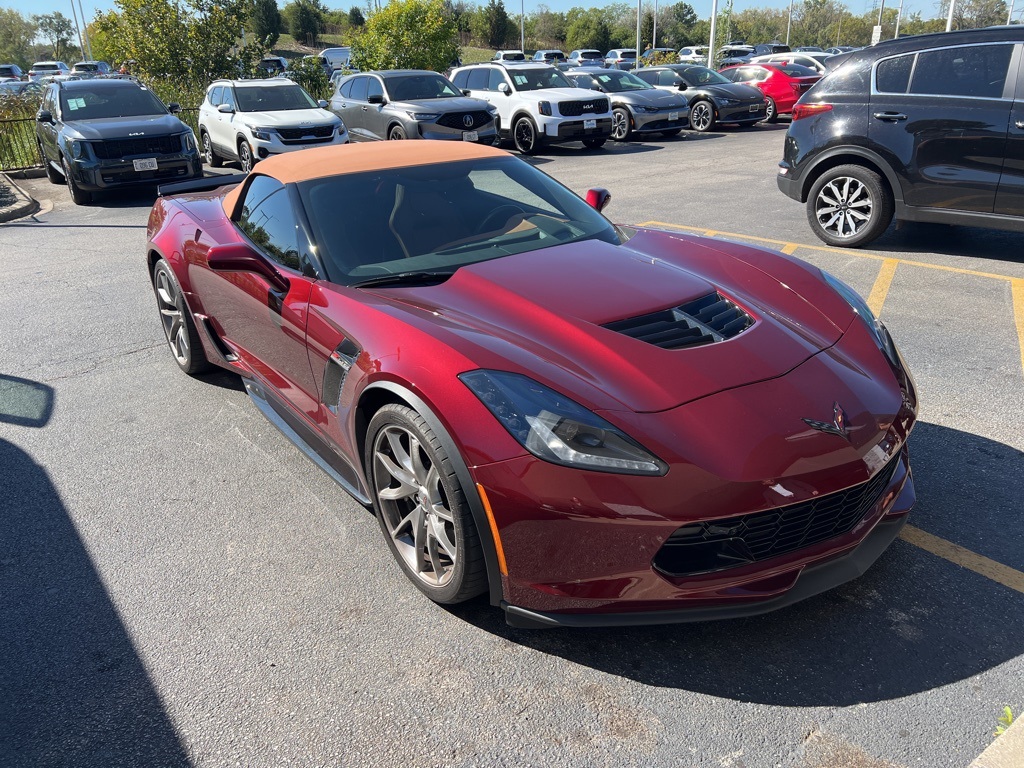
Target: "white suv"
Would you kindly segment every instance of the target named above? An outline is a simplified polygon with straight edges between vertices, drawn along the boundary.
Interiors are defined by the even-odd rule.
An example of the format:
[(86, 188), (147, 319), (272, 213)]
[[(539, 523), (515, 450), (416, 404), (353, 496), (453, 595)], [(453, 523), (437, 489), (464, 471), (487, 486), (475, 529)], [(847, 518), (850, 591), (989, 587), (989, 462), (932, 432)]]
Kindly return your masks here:
[(505, 61), (465, 66), (454, 70), (450, 78), (466, 95), (485, 100), (497, 109), (499, 117), (499, 133), (502, 138), (512, 138), (517, 150), (524, 154), (535, 154), (547, 143), (581, 141), (589, 148), (600, 148), (612, 134), (612, 107), (607, 97), (594, 91), (577, 87), (556, 68), (539, 63)]
[(250, 171), (255, 163), (271, 155), (294, 151), (312, 146), (349, 143), (349, 135), (341, 119), (326, 109), (327, 103), (314, 101), (298, 84), (283, 78), (262, 80), (219, 80), (211, 84), (199, 112), (199, 138), (205, 162), (214, 167), (220, 166), (224, 159), (238, 159), (244, 172)]

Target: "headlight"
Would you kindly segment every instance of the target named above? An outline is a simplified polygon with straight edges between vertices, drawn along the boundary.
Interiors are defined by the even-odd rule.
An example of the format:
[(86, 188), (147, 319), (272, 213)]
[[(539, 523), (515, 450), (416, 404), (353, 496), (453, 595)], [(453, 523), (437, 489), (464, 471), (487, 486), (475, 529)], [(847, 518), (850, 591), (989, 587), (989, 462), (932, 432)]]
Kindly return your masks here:
[(854, 311), (866, 324), (870, 333), (875, 339), (880, 349), (895, 367), (900, 368), (899, 358), (893, 340), (882, 322), (876, 318), (862, 297), (853, 289), (845, 283), (827, 272), (821, 270), (823, 276), (826, 281), (851, 307)]
[(552, 114), (551, 103), (547, 101), (538, 101), (538, 110), (539, 114), (547, 116), (551, 116)]
[(251, 131), (253, 138), (257, 140), (268, 141), (271, 139), (272, 129), (260, 127), (252, 127)]
[(739, 104), (741, 100), (726, 98), (720, 99), (720, 103), (725, 106), (729, 106)]
[(533, 455), (548, 462), (575, 468), (626, 474), (649, 475), (664, 475), (668, 466), (609, 422), (570, 399), (523, 375), (498, 371), (478, 370), (462, 374), (458, 377), (483, 403), (518, 442)]
[(337, 135), (341, 135), (345, 133), (346, 129), (345, 125), (343, 121), (339, 121), (339, 122), (336, 126), (336, 131)]
[(650, 107), (639, 105), (633, 105), (632, 107), (633, 111), (643, 114), (646, 113), (654, 113), (659, 112), (657, 108)]
[(185, 152), (197, 151), (198, 147), (194, 133), (190, 129), (181, 135), (183, 148)]
[(490, 105), (487, 107), (487, 111), (492, 118), (497, 117), (498, 111), (496, 107)]
[(82, 140), (68, 139), (66, 142), (66, 148), (74, 159), (81, 159), (85, 154), (85, 144)]
[(419, 121), (428, 121), (437, 119), (440, 117), (440, 113), (420, 113), (408, 111), (407, 114), (411, 119)]

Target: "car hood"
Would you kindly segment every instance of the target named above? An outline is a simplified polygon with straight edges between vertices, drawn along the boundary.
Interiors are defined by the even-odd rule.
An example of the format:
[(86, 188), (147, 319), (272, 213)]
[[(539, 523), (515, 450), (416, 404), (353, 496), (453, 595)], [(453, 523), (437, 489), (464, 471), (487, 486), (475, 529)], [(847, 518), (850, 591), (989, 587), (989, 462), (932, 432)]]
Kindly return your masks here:
[(77, 121), (65, 121), (65, 134), (73, 133), (72, 138), (80, 138), (86, 140), (100, 140), (147, 136), (162, 136), (187, 131), (186, 126), (176, 117), (169, 114), (161, 115), (96, 119)]
[(389, 102), (388, 107), (400, 110), (405, 110), (421, 112), (439, 112), (443, 113), (465, 111), (486, 111), (490, 105), (485, 101), (481, 99), (466, 97), (442, 98), (393, 101)]
[(762, 102), (764, 97), (761, 91), (755, 87), (737, 83), (720, 84), (697, 86), (690, 88), (684, 92), (690, 95), (697, 91), (707, 93), (714, 97), (720, 98), (741, 99), (739, 100)]
[(588, 89), (580, 88), (546, 88), (532, 91), (519, 91), (516, 95), (525, 100), (537, 102), (542, 101), (583, 100), (591, 100), (597, 98), (605, 98), (609, 95)]
[(264, 112), (251, 112), (237, 113), (249, 126), (275, 128), (332, 125), (338, 123), (338, 117), (326, 109), (312, 108), (297, 110), (280, 110)]
[[(381, 296), (415, 308), (423, 321), (463, 338), (463, 344), (453, 339), (478, 366), (518, 371), (567, 392), (598, 390), (612, 399), (590, 401), (594, 406), (645, 413), (665, 410), (720, 391), (781, 376), (833, 344), (842, 336), (842, 329), (808, 299), (832, 295), (818, 273), (794, 261), (724, 242), (642, 230), (621, 247), (593, 240), (559, 246), (462, 267), (443, 285), (371, 289)], [(756, 322), (731, 340), (671, 351), (601, 326), (677, 306), (716, 291), (742, 307)], [(767, 275), (762, 265), (778, 260), (778, 278)]]
[(605, 94), (612, 99), (628, 103), (663, 108), (677, 107), (684, 108), (688, 105), (682, 92), (674, 93), (653, 88), (652, 89)]

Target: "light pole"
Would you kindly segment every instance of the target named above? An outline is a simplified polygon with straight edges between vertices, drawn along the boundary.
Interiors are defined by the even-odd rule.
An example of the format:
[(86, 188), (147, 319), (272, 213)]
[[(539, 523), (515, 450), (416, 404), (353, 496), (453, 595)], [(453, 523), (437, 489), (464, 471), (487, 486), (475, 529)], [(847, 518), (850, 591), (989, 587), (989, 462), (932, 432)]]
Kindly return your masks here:
[(877, 25), (880, 30), (882, 23), (882, 19), (884, 8), (885, 0), (881, 0), (879, 11), (878, 20)]
[(950, 0), (950, 5), (948, 14), (946, 27), (945, 31), (947, 32), (951, 31), (954, 13), (955, 7), (955, 0)]
[(524, 6), (525, 0), (521, 0), (521, 15), (520, 19), (521, 37), (521, 51), (525, 54), (525, 33), (524, 28), (525, 13)]
[(718, 0), (712, 0), (712, 5), (710, 31), (708, 63), (709, 68), (714, 69), (715, 41), (716, 30), (718, 10)]
[(653, 35), (652, 48), (657, 49), (657, 33), (658, 11), (658, 0), (655, 0), (654, 16), (653, 25)]
[(903, 4), (903, 0), (900, 0), (900, 4), (898, 10), (894, 34), (894, 39), (899, 38), (899, 29), (901, 21)]
[(83, 59), (87, 57), (87, 53), (82, 39), (81, 30), (78, 21), (78, 16), (75, 7), (74, 0), (72, 0), (71, 4), (75, 26), (78, 35), (81, 52)]
[[(82, 33), (84, 40), (85, 47), (88, 53), (88, 60), (94, 60), (93, 53), (91, 47), (91, 43), (89, 39), (85, 15), (81, 0), (79, 0), (79, 9), (82, 20)], [(72, 0), (72, 4), (75, 2)]]
[(1011, 0), (1010, 5), (1007, 21), (1007, 25), (1010, 25), (1012, 22), (1012, 17), (1014, 9), (1014, 0)]
[(845, 9), (841, 8), (839, 12), (839, 21), (838, 25), (836, 43), (836, 47), (840, 46), (841, 29), (843, 17), (845, 13)]
[(641, 4), (642, 0), (637, 0), (637, 11), (636, 34), (636, 56), (634, 70), (639, 68), (641, 50), (640, 46), (641, 40), (641, 17), (642, 13)]
[(793, 0), (790, 1), (788, 20), (787, 25), (786, 42), (787, 47), (790, 41), (790, 35), (792, 19), (793, 9)]

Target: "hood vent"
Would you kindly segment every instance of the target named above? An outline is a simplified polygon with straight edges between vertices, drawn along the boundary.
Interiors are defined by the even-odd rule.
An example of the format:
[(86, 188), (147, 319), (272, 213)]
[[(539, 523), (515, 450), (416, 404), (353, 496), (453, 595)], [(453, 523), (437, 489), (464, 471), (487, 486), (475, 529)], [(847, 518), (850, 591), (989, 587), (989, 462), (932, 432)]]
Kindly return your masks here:
[(602, 326), (608, 329), (665, 349), (678, 349), (713, 343), (731, 339), (752, 325), (753, 319), (728, 299), (715, 292), (680, 306), (645, 315), (613, 322)]

